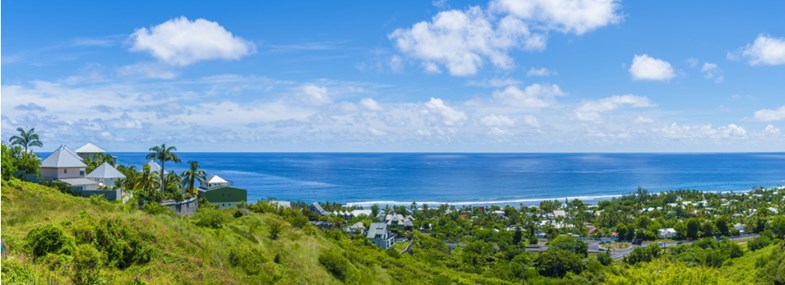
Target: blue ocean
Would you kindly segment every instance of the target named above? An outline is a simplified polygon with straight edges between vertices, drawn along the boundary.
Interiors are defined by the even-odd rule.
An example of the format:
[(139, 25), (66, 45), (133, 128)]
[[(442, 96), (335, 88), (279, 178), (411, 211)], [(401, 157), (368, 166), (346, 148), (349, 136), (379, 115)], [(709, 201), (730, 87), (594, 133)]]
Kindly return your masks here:
[[(488, 204), (535, 204), (544, 199), (578, 198), (590, 202), (633, 192), (639, 187), (648, 188), (650, 193), (678, 189), (694, 189), (704, 191), (746, 191), (758, 186), (771, 187), (785, 184), (785, 153), (662, 154), (607, 154), (595, 153), (539, 154), (520, 153), (512, 154), (434, 153), (190, 153), (180, 152), (181, 164), (167, 163), (166, 168), (184, 171), (188, 160), (196, 160), (210, 174), (216, 174), (230, 181), (237, 187), (247, 189), (249, 202), (270, 198), (294, 201), (328, 201), (366, 205), (374, 203), (396, 203), (409, 204), (413, 201), (421, 203)], [(144, 153), (113, 153), (121, 164), (141, 165), (146, 162)]]

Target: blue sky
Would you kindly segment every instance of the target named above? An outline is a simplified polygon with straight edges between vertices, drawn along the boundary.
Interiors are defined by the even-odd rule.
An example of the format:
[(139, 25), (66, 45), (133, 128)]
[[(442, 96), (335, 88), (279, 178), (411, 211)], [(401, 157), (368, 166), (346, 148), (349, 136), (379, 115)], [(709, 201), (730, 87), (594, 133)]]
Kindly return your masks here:
[(2, 136), (5, 141), (20, 127), (36, 127), (48, 151), (63, 143), (74, 147), (90, 141), (112, 151), (143, 151), (153, 144), (174, 144), (182, 151), (332, 151), (645, 152), (781, 151), (785, 145), (785, 51), (785, 1), (767, 1), (754, 6), (739, 2), (693, 1), (531, 0), (447, 1), (339, 1), (286, 1), (274, 4), (245, 2), (228, 5), (215, 2), (179, 2), (5, 1), (2, 10)]

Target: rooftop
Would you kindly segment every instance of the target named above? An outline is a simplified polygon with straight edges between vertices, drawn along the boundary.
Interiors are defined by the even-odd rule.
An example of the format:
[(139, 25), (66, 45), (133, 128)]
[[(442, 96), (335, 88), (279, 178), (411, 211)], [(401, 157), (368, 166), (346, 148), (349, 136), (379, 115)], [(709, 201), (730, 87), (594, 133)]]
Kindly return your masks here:
[(83, 160), (64, 145), (62, 145), (41, 162), (41, 168), (84, 168), (87, 166), (81, 161)]

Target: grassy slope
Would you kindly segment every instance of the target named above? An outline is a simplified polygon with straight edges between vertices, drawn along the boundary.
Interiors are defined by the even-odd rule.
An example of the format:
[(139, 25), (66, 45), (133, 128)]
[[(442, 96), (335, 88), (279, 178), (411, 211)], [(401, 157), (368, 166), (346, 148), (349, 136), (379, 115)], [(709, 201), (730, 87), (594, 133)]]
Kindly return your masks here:
[[(41, 284), (53, 280), (70, 283), (68, 267), (52, 268), (42, 261), (34, 261), (25, 243), (25, 237), (31, 229), (48, 224), (60, 224), (70, 235), (82, 225), (93, 226), (101, 219), (116, 220), (144, 238), (153, 249), (151, 262), (141, 265), (135, 265), (123, 270), (104, 267), (101, 272), (109, 284), (128, 284), (136, 277), (151, 284), (262, 284), (267, 283), (290, 284), (336, 284), (340, 282), (317, 261), (320, 253), (327, 251), (339, 253), (350, 261), (348, 283), (379, 284), (402, 284), (428, 282), (427, 278), (448, 277), (451, 282), (491, 284), (505, 283), (451, 270), (442, 265), (425, 264), (409, 256), (394, 258), (364, 241), (337, 241), (320, 232), (309, 235), (273, 214), (247, 214), (240, 218), (232, 218), (233, 210), (224, 211), (226, 221), (221, 229), (197, 227), (192, 220), (164, 214), (151, 215), (126, 205), (95, 199), (86, 199), (63, 194), (54, 189), (15, 180), (2, 184), (2, 238), (9, 250), (9, 257), (18, 263), (30, 265)], [(251, 249), (258, 250), (264, 258), (258, 274), (249, 275), (243, 268), (231, 266), (228, 261), (230, 250), (246, 252)], [(270, 223), (279, 223), (284, 227), (276, 241), (269, 238)], [(272, 262), (280, 254), (280, 263)]]

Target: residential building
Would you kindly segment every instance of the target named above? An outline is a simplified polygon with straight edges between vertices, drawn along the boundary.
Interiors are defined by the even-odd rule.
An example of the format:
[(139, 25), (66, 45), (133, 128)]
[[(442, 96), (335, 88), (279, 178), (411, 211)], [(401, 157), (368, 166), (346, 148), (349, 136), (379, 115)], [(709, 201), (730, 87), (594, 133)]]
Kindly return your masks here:
[(319, 202), (313, 202), (309, 207), (310, 210), (316, 214), (323, 216), (329, 216), (331, 213), (323, 209), (318, 203)]
[[(90, 160), (94, 159), (96, 155), (106, 153), (103, 149), (91, 143), (88, 143), (76, 149), (75, 152), (80, 158)], [(112, 163), (116, 163), (116, 158), (112, 157)]]
[(218, 206), (218, 208), (225, 208), (236, 207), (240, 203), (247, 201), (247, 190), (233, 187), (227, 187), (229, 186), (215, 189), (207, 190), (203, 189), (199, 189), (199, 197), (204, 198), (211, 204)]
[(85, 172), (86, 166), (82, 161), (80, 157), (64, 145), (62, 145), (41, 162), (40, 172), (43, 178), (50, 180), (56, 180), (70, 185), (72, 190), (80, 192), (86, 190), (98, 190), (98, 183), (92, 180), (85, 178)]
[(201, 186), (202, 189), (208, 190), (231, 186), (231, 183), (217, 175), (210, 175), (206, 180)]
[(92, 171), (85, 176), (85, 177), (105, 186), (106, 187), (110, 188), (115, 186), (117, 180), (126, 178), (126, 176), (124, 175), (113, 166), (106, 162), (104, 162)]
[(354, 234), (364, 234), (366, 230), (366, 228), (362, 222), (358, 222), (347, 228), (347, 232)]
[(671, 239), (675, 237), (676, 235), (676, 230), (673, 228), (664, 228), (658, 230), (658, 238), (663, 239)]
[(372, 223), (367, 232), (366, 237), (372, 242), (383, 249), (387, 249), (391, 247), (394, 243), (395, 236), (389, 232), (387, 223)]

